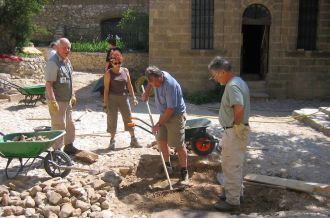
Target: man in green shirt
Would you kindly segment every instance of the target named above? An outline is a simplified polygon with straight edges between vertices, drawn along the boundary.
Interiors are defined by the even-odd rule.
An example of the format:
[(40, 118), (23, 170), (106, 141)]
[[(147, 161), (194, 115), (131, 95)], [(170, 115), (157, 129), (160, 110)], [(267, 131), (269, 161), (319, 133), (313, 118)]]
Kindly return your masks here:
[(249, 122), (250, 110), (250, 98), (249, 89), (246, 83), (241, 78), (234, 75), (230, 62), (220, 56), (216, 56), (210, 63), (208, 67), (211, 74), (215, 81), (216, 81), (222, 85), (226, 85), (222, 99), (219, 114), (219, 120), (224, 129), (224, 132), (222, 140), (223, 144), (221, 158), (222, 162), (221, 165), (224, 177), (224, 189), (220, 197), (220, 201), (215, 205), (215, 209), (222, 211), (234, 211), (239, 210), (242, 191), (243, 167), (245, 156), (246, 148), (248, 141), (250, 130), (248, 120)]

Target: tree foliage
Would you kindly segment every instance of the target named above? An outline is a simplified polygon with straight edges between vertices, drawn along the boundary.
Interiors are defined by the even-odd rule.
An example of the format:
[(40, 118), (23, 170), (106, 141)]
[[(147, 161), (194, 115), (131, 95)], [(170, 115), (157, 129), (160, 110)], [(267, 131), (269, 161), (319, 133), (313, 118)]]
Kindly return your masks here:
[(138, 35), (138, 40), (139, 44), (138, 45), (138, 49), (148, 49), (148, 44), (149, 40), (148, 35), (149, 37), (149, 18), (148, 14), (129, 8), (122, 14), (122, 17), (117, 26), (122, 30), (127, 32), (128, 33), (137, 33)]
[(32, 20), (33, 16), (39, 12), (48, 1), (49, 0), (0, 0), (0, 37), (0, 53), (13, 53), (16, 48), (20, 49), (28, 43), (32, 34), (34, 26)]

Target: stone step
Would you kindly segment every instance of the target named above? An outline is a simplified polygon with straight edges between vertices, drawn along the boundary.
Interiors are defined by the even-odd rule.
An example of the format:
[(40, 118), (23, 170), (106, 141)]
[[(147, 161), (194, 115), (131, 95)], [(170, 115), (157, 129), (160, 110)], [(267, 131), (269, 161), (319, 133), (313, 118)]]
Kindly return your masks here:
[(330, 117), (330, 106), (328, 107), (320, 107), (319, 110), (324, 113), (329, 115)]
[(252, 99), (269, 99), (269, 95), (266, 90), (266, 81), (260, 80), (258, 81), (246, 81), (250, 90), (250, 95)]
[(265, 92), (251, 92), (250, 95), (251, 98), (254, 99), (269, 99), (270, 95)]
[(304, 108), (302, 109), (293, 111), (292, 116), (296, 119), (306, 124), (319, 131), (324, 133), (325, 135), (330, 136), (330, 120), (328, 114), (326, 114), (322, 112), (318, 109), (310, 108)]
[(246, 81), (251, 92), (266, 92), (266, 81)]

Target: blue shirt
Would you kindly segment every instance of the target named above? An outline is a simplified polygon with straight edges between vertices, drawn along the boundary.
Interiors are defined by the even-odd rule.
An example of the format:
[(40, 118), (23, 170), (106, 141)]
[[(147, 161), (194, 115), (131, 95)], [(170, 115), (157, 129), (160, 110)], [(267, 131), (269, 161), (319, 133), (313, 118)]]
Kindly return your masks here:
[(160, 88), (155, 88), (155, 95), (156, 105), (160, 113), (165, 113), (164, 112), (167, 108), (171, 108), (175, 109), (174, 114), (178, 114), (183, 113), (186, 111), (186, 107), (184, 101), (182, 92), (181, 88), (179, 84), (168, 72), (162, 71), (163, 73), (164, 79), (163, 83)]

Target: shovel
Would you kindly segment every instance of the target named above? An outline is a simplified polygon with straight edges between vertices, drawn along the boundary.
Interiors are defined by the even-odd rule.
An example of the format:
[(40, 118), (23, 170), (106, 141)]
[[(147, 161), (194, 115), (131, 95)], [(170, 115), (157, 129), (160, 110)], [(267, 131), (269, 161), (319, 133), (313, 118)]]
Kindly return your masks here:
[[(161, 159), (165, 174), (169, 184), (170, 190), (171, 192), (173, 189), (172, 184), (167, 170), (164, 158), (159, 145), (158, 143), (159, 148), (159, 152)], [(148, 101), (147, 99), (146, 103), (148, 111), (149, 116), (151, 123), (152, 127), (154, 127), (153, 117), (152, 116), (150, 108)], [(142, 89), (143, 94), (145, 91), (143, 84), (141, 87)]]

